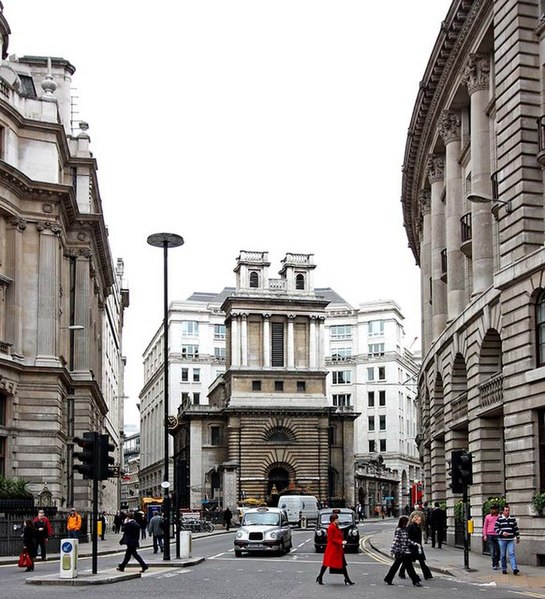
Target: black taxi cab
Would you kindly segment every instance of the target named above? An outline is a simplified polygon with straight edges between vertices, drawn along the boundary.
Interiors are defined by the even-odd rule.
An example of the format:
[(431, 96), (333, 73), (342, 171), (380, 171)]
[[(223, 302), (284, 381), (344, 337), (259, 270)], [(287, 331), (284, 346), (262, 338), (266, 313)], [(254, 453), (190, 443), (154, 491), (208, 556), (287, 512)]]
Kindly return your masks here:
[(334, 513), (338, 515), (338, 524), (339, 528), (343, 533), (346, 543), (345, 548), (346, 552), (351, 551), (357, 553), (359, 550), (360, 537), (357, 525), (355, 512), (347, 508), (327, 508), (319, 511), (318, 516), (318, 520), (314, 536), (314, 544), (316, 552), (324, 552), (327, 542), (327, 529), (330, 523), (330, 516)]

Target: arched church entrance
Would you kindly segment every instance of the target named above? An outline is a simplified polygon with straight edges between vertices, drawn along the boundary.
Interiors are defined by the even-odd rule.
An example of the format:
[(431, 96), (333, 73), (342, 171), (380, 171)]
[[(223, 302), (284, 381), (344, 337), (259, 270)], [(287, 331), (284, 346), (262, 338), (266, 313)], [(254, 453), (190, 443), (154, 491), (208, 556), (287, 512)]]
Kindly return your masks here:
[(277, 506), (280, 493), (288, 488), (290, 480), (289, 472), (285, 468), (279, 467), (274, 467), (269, 471), (267, 491), (267, 495), (269, 498), (269, 502), (270, 506), (275, 507)]

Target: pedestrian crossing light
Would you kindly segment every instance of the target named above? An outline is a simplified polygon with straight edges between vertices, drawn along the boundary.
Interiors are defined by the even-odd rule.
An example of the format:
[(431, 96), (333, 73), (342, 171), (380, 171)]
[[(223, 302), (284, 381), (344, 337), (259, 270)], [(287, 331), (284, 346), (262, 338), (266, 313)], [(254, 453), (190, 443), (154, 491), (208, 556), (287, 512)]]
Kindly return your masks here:
[(111, 477), (117, 476), (115, 469), (113, 465), (115, 462), (115, 457), (110, 453), (115, 450), (115, 446), (109, 442), (109, 434), (101, 434), (100, 437), (99, 464), (98, 480), (105, 480)]

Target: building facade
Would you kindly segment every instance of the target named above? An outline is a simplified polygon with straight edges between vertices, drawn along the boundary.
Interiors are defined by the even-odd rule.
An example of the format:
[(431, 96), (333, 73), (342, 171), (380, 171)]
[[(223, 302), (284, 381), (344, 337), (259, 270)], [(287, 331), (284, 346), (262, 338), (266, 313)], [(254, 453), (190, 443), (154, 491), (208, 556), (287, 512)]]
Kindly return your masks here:
[[(517, 552), (522, 563), (545, 564), (543, 521), (531, 505), (534, 494), (545, 489), (545, 375), (544, 344), (545, 258), (543, 166), (545, 162), (545, 76), (545, 26), (543, 1), (454, 0), (444, 21), (421, 83), (409, 129), (403, 171), (402, 207), (409, 244), (421, 270), (423, 358), (418, 390), (421, 409), (420, 449), (423, 459), (428, 500), (447, 500), (451, 525), (454, 503), (461, 499), (448, 489), (448, 464), (453, 450), (466, 449), (473, 454), (473, 481), (469, 493), (477, 535), (482, 527), (482, 506), (489, 497), (505, 496), (523, 534)], [(455, 526), (449, 526), (449, 541), (453, 541)], [(478, 542), (471, 549), (481, 551)]]
[[(113, 443), (119, 447), (122, 418), (123, 371), (122, 340), (123, 312), (128, 303), (128, 292), (122, 288), (123, 263), (113, 267), (97, 178), (97, 164), (90, 151), (86, 122), (74, 134), (71, 119), (71, 82), (75, 69), (66, 59), (35, 56), (7, 57), (10, 30), (0, 6), (0, 31), (3, 51), (0, 66), (0, 474), (29, 480), (29, 489), (37, 496), (46, 485), (55, 506), (61, 508), (73, 503), (83, 510), (89, 507), (91, 496), (90, 483), (73, 474), (73, 436), (94, 430), (109, 434)], [(112, 480), (101, 491), (101, 503), (108, 512), (117, 507), (119, 484)]]

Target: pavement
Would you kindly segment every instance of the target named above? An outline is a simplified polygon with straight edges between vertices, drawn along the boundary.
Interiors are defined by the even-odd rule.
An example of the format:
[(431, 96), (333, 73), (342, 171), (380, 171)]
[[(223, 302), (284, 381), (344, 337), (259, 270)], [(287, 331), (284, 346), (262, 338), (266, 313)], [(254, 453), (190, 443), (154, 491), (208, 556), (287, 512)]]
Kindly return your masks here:
[[(76, 586), (109, 584), (141, 577), (142, 573), (138, 563), (132, 559), (123, 572), (117, 571), (115, 567), (102, 569), (98, 558), (97, 574), (92, 574), (90, 562), (86, 562), (84, 570), (79, 563), (77, 578), (69, 579), (60, 579), (59, 571), (49, 574), (39, 574), (41, 559), (38, 557), (35, 563), (35, 571), (29, 573), (25, 583), (35, 585), (57, 585)], [(171, 560), (167, 561), (163, 560), (163, 553), (159, 552), (157, 554), (147, 551), (141, 555), (149, 567), (149, 571), (159, 568), (182, 568), (194, 566), (204, 561), (204, 557), (193, 556), (182, 559), (176, 559), (176, 546), (173, 540), (171, 546)], [(122, 535), (116, 535), (110, 531), (104, 541), (98, 539), (98, 556), (116, 554), (125, 550), (125, 546), (120, 546), (119, 541)], [(92, 557), (92, 542), (79, 545), (78, 558)], [(211, 533), (192, 533), (192, 539), (226, 533), (222, 528)], [(0, 564), (16, 564), (19, 556), (0, 557)], [(152, 539), (148, 537), (140, 541), (140, 547), (139, 552), (152, 547)], [(47, 555), (47, 562), (59, 562), (60, 553), (52, 553)]]
[[(468, 561), (469, 569), (464, 569), (464, 553), (463, 549), (443, 544), (441, 549), (433, 548), (430, 543), (423, 545), (426, 558), (426, 562), (433, 572), (445, 574), (479, 585), (507, 587), (528, 591), (530, 590), (545, 589), (545, 568), (519, 564), (520, 573), (516, 576), (512, 574), (510, 566), (508, 564), (508, 575), (503, 575), (501, 569), (493, 570), (490, 556), (469, 552)], [(393, 533), (397, 521), (392, 520), (392, 529), (370, 535), (367, 542), (371, 547), (384, 556), (390, 557), (390, 549), (393, 538)], [(359, 531), (365, 539), (365, 528)], [(545, 594), (536, 596), (545, 598)], [(396, 581), (403, 582), (396, 577)], [(415, 569), (420, 573), (419, 567)]]
[[(426, 561), (432, 572), (444, 574), (479, 585), (506, 587), (528, 592), (532, 590), (545, 590), (545, 568), (520, 564), (520, 575), (513, 575), (508, 565), (508, 575), (503, 575), (500, 570), (493, 571), (490, 556), (469, 552), (469, 569), (464, 568), (464, 554), (463, 549), (443, 544), (441, 549), (431, 547), (431, 544), (424, 544)], [(101, 569), (99, 558), (97, 574), (92, 574), (89, 561), (85, 565), (85, 570), (80, 566), (77, 579), (60, 579), (58, 571), (52, 574), (40, 575), (39, 570), (41, 561), (38, 557), (35, 571), (26, 578), (27, 584), (42, 585), (89, 585), (110, 584), (142, 576), (139, 565), (132, 559), (124, 572), (118, 572), (115, 568)], [(392, 528), (366, 535), (365, 530), (372, 522), (368, 520), (359, 530), (365, 544), (381, 554), (385, 562), (391, 562), (390, 549), (397, 520), (391, 518)], [(194, 566), (204, 561), (204, 557), (193, 556), (183, 559), (175, 559), (176, 548), (174, 542), (171, 545), (171, 561), (164, 561), (162, 553), (153, 554), (146, 550), (143, 556), (151, 571), (160, 568), (181, 568)], [(114, 554), (124, 550), (119, 544), (119, 535), (109, 533), (104, 541), (98, 540), (98, 556)], [(92, 553), (92, 543), (86, 543), (79, 546), (79, 557), (90, 557)], [(211, 533), (192, 533), (192, 539), (227, 533), (222, 527)], [(0, 564), (17, 563), (17, 556), (0, 557)], [(141, 541), (141, 549), (151, 548), (153, 541), (149, 537)], [(60, 557), (59, 553), (48, 555), (48, 561), (58, 561)], [(532, 595), (545, 598), (545, 593)]]

